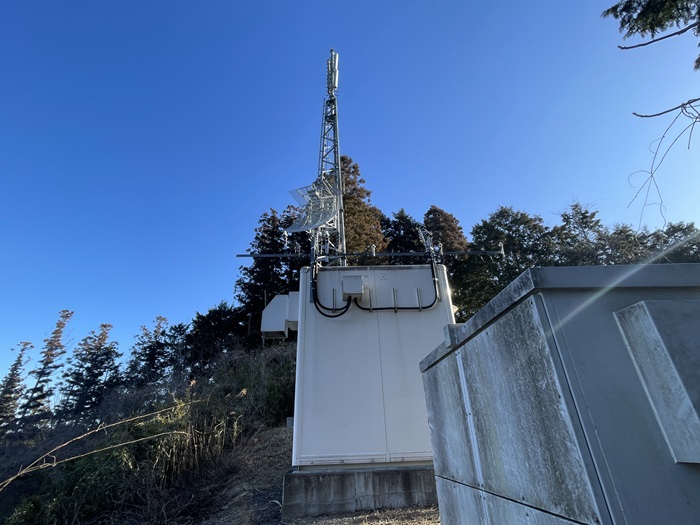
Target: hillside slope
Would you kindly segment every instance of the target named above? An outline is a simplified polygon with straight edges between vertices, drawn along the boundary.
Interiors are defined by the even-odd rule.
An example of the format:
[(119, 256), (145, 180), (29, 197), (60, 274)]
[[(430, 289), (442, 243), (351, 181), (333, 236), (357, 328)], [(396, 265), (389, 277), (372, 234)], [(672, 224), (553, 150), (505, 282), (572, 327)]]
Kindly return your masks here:
[[(291, 461), (292, 435), (291, 429), (283, 428), (272, 428), (261, 431), (250, 440), (244, 448), (240, 458), (240, 465), (235, 474), (217, 487), (212, 497), (210, 509), (215, 509), (202, 525), (280, 525), (283, 474), (290, 469)], [(301, 519), (290, 521), (288, 525), (342, 525), (359, 524), (436, 525), (440, 523), (438, 510), (434, 507), (425, 509), (406, 509), (364, 512), (360, 512), (350, 515)]]

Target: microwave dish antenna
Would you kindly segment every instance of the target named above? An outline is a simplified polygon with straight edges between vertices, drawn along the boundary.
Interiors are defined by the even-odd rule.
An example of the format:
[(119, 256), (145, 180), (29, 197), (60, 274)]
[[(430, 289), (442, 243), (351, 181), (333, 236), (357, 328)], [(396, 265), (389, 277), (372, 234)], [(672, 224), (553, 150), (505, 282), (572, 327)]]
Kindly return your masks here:
[(317, 178), (311, 185), (296, 189), (290, 192), (302, 208), (299, 216), (287, 230), (291, 232), (310, 231), (312, 250), (311, 257), (312, 261), (325, 260), (331, 264), (346, 265), (345, 255), (346, 251), (343, 202), (344, 185), (340, 165), (337, 100), (335, 94), (338, 87), (338, 54), (331, 48), (330, 57), (327, 61), (327, 94), (323, 105), (322, 124)]

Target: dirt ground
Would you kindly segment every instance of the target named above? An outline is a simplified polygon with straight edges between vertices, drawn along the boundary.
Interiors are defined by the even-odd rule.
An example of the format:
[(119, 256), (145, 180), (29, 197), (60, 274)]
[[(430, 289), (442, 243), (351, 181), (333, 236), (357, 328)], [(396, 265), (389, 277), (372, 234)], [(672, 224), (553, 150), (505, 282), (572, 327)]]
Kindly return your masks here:
[(289, 525), (354, 525), (359, 524), (440, 525), (438, 508), (423, 508), (365, 511), (352, 514), (300, 519), (285, 522), (281, 522), (282, 481), (284, 473), (289, 470), (291, 465), (292, 431), (286, 428), (274, 428), (261, 431), (249, 441), (245, 447), (244, 458), (232, 478), (223, 483), (214, 500), (215, 511), (201, 525), (275, 525), (283, 523)]

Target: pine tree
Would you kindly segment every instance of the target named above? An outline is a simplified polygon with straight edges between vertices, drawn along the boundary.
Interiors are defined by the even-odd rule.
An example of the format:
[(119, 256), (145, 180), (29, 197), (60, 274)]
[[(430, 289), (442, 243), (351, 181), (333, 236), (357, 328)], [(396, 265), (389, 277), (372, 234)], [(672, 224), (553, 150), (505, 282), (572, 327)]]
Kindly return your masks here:
[(553, 243), (554, 257), (553, 264), (570, 266), (593, 265), (605, 264), (605, 250), (602, 244), (606, 236), (607, 230), (602, 224), (601, 220), (597, 218), (597, 211), (587, 209), (579, 203), (574, 203), (561, 214), (562, 224), (551, 229), (551, 238)]
[(233, 350), (239, 340), (239, 334), (241, 327), (239, 310), (224, 301), (204, 314), (197, 313), (185, 338), (187, 345), (187, 352), (184, 360), (191, 377), (196, 378), (203, 377), (214, 361), (221, 355)]
[(101, 324), (99, 334), (92, 330), (77, 346), (72, 356), (67, 360), (70, 368), (63, 374), (62, 397), (60, 412), (65, 422), (69, 422), (74, 424), (79, 422), (90, 423), (94, 422), (96, 415), (96, 410), (109, 392), (121, 382), (118, 360), (121, 355), (117, 349), (117, 343), (109, 340), (109, 333), (112, 327), (108, 324)]
[[(463, 230), (459, 223), (458, 219), (453, 215), (434, 205), (433, 204), (425, 214), (423, 223), (425, 227), (433, 235), (433, 243), (436, 245), (441, 245), (443, 252), (455, 252), (466, 251), (468, 248), (468, 243)], [(448, 268), (453, 270), (457, 260), (456, 256), (445, 255), (444, 261)]]
[[(256, 333), (259, 329), (262, 313), (267, 304), (275, 295), (288, 293), (292, 284), (289, 279), (288, 261), (280, 257), (270, 257), (268, 258), (254, 258), (249, 267), (240, 267), (240, 276), (235, 283), (235, 298), (241, 307), (239, 312), (246, 325), (251, 326)], [(259, 220), (252, 243), (247, 251), (256, 254), (279, 254), (285, 252), (285, 235), (283, 218), (272, 208), (268, 213), (264, 213)]]
[(381, 222), (383, 215), (379, 209), (371, 204), (371, 191), (364, 186), (366, 181), (361, 175), (359, 166), (348, 156), (341, 156), (341, 171), (343, 176), (345, 189), (343, 197), (345, 223), (346, 249), (348, 253), (368, 253), (373, 245), (377, 252), (385, 251), (387, 244), (382, 229)]
[(416, 257), (393, 257), (388, 261), (392, 264), (405, 264), (426, 263), (424, 255), (425, 249), (420, 237), (420, 230), (422, 225), (418, 222), (402, 208), (398, 212), (394, 213), (391, 219), (385, 217), (383, 226), (384, 234), (388, 241), (387, 252), (402, 253), (416, 253)]
[(50, 337), (44, 340), (44, 347), (37, 367), (28, 373), (34, 378), (34, 385), (26, 391), (24, 400), (21, 404), (20, 411), (21, 426), (24, 427), (29, 424), (41, 425), (51, 418), (51, 410), (50, 401), (54, 391), (52, 383), (52, 377), (62, 366), (61, 358), (66, 352), (66, 348), (63, 342), (63, 336), (66, 325), (73, 316), (73, 312), (68, 310), (61, 310), (55, 328)]
[(172, 361), (167, 339), (168, 320), (164, 317), (158, 315), (154, 322), (153, 330), (141, 325), (141, 333), (137, 336), (136, 341), (131, 350), (131, 357), (127, 366), (126, 378), (129, 383), (137, 387), (142, 387), (146, 385), (153, 385), (161, 382), (166, 376)]
[[(466, 251), (469, 246), (463, 230), (455, 216), (432, 204), (424, 216), (424, 226), (433, 235), (433, 244), (440, 246), (443, 253)], [(461, 274), (464, 270), (465, 255), (453, 255), (445, 254), (442, 258), (447, 270), (448, 280), (453, 290), (452, 297), (453, 303), (459, 310), (463, 296), (463, 292), (454, 286), (464, 278)]]
[[(605, 17), (612, 17), (618, 20), (620, 32), (624, 32), (624, 38), (636, 35), (643, 37), (650, 35), (652, 40), (642, 45), (647, 45), (655, 41), (656, 35), (672, 28), (680, 28), (675, 31), (657, 39), (656, 41), (662, 40), (670, 36), (679, 36), (691, 30), (696, 37), (700, 37), (700, 3), (696, 0), (623, 0), (601, 13)], [(695, 59), (695, 69), (700, 69), (700, 55)]]
[(663, 230), (658, 230), (650, 236), (651, 242), (651, 247), (650, 251), (656, 255), (655, 261), (663, 263), (687, 263), (700, 262), (700, 230), (692, 223), (677, 222), (679, 223), (667, 223)]
[(10, 429), (16, 428), (17, 418), (17, 412), (19, 407), (19, 403), (24, 391), (23, 376), (23, 367), (25, 363), (25, 356), (34, 346), (28, 342), (21, 342), (17, 356), (13, 362), (7, 374), (0, 383), (0, 438), (4, 436)]
[(169, 365), (171, 372), (171, 379), (178, 383), (189, 374), (186, 360), (189, 355), (189, 345), (187, 341), (187, 337), (189, 333), (189, 325), (182, 323), (178, 323), (169, 327), (166, 334), (166, 344), (169, 349), (170, 359)]
[(636, 231), (628, 225), (622, 224), (617, 224), (611, 229), (606, 228), (599, 242), (601, 247), (603, 263), (605, 265), (640, 263), (648, 259), (650, 254), (650, 246), (651, 236), (647, 230)]

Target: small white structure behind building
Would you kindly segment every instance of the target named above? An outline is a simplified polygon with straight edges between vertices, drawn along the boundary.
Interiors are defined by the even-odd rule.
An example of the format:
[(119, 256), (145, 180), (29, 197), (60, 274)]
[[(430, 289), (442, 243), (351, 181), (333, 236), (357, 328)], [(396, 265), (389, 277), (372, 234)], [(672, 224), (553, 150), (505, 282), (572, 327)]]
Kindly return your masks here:
[(291, 292), (287, 295), (278, 295), (273, 298), (271, 302), (267, 305), (262, 314), (261, 327), (261, 331), (265, 337), (270, 339), (285, 338), (289, 336), (289, 330), (298, 330), (298, 318), (299, 304), (298, 300), (299, 292)]

